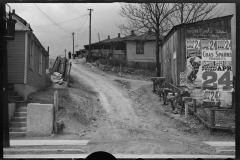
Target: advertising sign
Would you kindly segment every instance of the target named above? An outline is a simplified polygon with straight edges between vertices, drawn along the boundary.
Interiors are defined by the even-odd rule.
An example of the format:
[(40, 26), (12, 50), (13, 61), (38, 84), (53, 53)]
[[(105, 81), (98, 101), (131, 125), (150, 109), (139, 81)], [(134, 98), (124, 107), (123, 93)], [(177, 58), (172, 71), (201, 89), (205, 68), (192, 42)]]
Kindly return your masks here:
[[(192, 40), (198, 44), (196, 45), (194, 45), (194, 49), (189, 49), (185, 50), (187, 51), (186, 60), (187, 58), (187, 66), (186, 70), (187, 78), (187, 86), (190, 87), (201, 87), (202, 81), (201, 70), (202, 70), (201, 66), (202, 56), (199, 44), (200, 42), (201, 41), (194, 40)], [(188, 41), (187, 43), (189, 43)]]
[(209, 102), (219, 102), (220, 97), (218, 96), (220, 96), (219, 91), (215, 90), (205, 90), (204, 93), (204, 99), (202, 100)]
[(205, 89), (219, 89), (225, 91), (231, 90), (232, 78), (232, 57), (231, 44), (231, 40), (217, 40), (205, 39), (201, 40), (195, 39), (186, 39), (186, 55), (187, 63), (186, 61), (187, 86), (191, 88), (198, 87)]
[(212, 51), (202, 50), (202, 87), (203, 89), (210, 88), (215, 89), (219, 89), (224, 90), (222, 91), (228, 90), (231, 88), (232, 74), (232, 57), (231, 50), (214, 50)]

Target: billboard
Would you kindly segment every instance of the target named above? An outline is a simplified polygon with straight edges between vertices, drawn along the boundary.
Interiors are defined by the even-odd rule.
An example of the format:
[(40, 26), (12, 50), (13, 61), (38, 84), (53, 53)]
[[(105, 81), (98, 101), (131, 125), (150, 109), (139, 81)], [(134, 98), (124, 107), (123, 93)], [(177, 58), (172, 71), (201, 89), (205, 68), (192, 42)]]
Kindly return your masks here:
[[(182, 86), (186, 85), (188, 87), (193, 89), (196, 88), (200, 88), (204, 90), (216, 90), (208, 95), (218, 95), (218, 91), (231, 91), (232, 87), (232, 81), (233, 77), (232, 70), (232, 59), (231, 40), (228, 35), (231, 32), (225, 29), (223, 33), (218, 30), (213, 30), (213, 28), (205, 28), (198, 27), (194, 28), (188, 28), (186, 31), (186, 71), (185, 69), (186, 77), (186, 83), (179, 84)], [(216, 101), (216, 98), (209, 98), (215, 101)], [(210, 93), (210, 91), (205, 92)]]

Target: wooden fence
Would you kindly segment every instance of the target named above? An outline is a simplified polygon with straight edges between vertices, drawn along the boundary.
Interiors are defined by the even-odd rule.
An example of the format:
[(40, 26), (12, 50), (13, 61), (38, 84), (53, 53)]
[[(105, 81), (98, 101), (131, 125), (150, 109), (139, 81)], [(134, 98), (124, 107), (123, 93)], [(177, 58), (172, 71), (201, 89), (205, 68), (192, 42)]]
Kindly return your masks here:
[(61, 56), (57, 57), (51, 70), (52, 71), (51, 75), (53, 72), (57, 72), (61, 73), (64, 81), (68, 81), (69, 79), (70, 72), (71, 68), (71, 63), (69, 63), (69, 59), (68, 59), (65, 57), (59, 57)]
[(121, 65), (123, 67), (127, 67), (137, 69), (141, 69), (155, 71), (156, 69), (156, 63), (154, 62), (140, 62), (130, 61), (118, 59), (109, 59), (105, 60), (103, 59), (99, 59), (100, 63), (104, 65), (119, 66)]

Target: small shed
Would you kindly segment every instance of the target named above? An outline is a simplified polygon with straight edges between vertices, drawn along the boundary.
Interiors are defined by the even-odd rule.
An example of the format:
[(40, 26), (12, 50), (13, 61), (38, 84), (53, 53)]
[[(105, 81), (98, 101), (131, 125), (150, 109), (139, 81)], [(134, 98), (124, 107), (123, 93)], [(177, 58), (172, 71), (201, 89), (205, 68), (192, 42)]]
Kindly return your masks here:
[(231, 38), (231, 19), (233, 15), (221, 17), (192, 23), (191, 23), (174, 26), (168, 34), (164, 38), (160, 46), (161, 53), (161, 76), (165, 77), (167, 81), (178, 87), (189, 90), (194, 97), (199, 97), (199, 101), (203, 99), (201, 89), (211, 89), (221, 91), (223, 100), (226, 103), (222, 103), (224, 106), (227, 103), (231, 103), (231, 95), (226, 92), (231, 91), (233, 76), (232, 69), (236, 66), (232, 62), (232, 54), (237, 54), (231, 50), (232, 41)]

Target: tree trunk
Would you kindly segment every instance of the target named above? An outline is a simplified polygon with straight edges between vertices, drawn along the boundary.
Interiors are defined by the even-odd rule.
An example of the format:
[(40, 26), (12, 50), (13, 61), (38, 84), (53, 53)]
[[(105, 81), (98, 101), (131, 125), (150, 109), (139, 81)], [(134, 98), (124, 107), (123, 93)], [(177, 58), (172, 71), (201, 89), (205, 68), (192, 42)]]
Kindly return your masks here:
[(183, 22), (183, 3), (181, 3), (181, 25)]
[(157, 30), (156, 35), (156, 76), (159, 77), (160, 77), (160, 69), (159, 54), (159, 30)]

